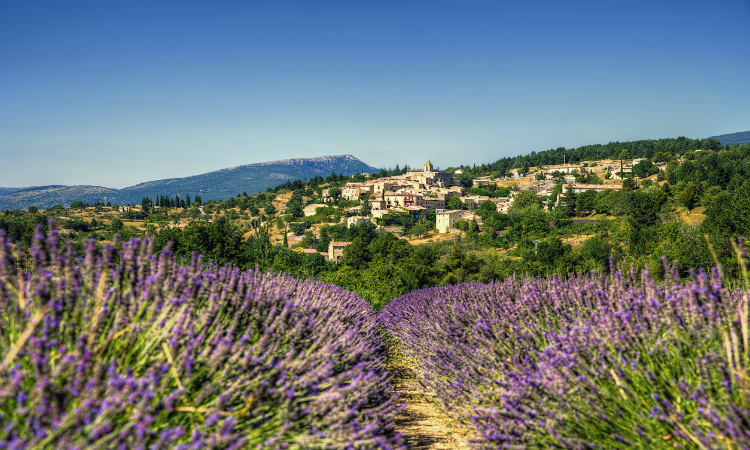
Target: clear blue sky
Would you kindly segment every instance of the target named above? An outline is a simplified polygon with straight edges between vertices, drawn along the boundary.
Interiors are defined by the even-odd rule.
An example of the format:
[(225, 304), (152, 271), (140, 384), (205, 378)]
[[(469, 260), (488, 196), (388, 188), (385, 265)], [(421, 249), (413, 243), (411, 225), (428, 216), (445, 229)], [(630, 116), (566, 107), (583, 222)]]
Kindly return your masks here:
[(684, 136), (695, 138), (750, 129), (750, 1), (438, 1), (381, 0), (311, 1), (62, 1), (0, 1), (0, 186), (16, 187), (49, 184), (91, 184), (119, 188), (150, 180), (191, 175), (232, 166), (277, 159), (351, 153), (373, 166), (422, 165), (428, 158), (441, 167), (487, 162), (533, 151), (615, 141)]

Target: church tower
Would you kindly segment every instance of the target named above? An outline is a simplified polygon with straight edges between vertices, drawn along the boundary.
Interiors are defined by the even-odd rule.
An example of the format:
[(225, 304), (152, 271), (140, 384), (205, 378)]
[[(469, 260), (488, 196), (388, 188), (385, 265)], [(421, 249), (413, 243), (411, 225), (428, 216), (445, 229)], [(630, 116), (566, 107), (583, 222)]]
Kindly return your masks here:
[(433, 167), (432, 163), (428, 160), (428, 161), (424, 166), (424, 172), (431, 172), (433, 171)]

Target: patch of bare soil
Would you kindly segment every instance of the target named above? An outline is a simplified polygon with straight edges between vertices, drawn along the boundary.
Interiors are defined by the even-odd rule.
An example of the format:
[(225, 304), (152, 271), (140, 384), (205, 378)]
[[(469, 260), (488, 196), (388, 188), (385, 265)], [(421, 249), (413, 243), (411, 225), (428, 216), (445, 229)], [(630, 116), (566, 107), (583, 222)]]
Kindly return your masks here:
[(418, 385), (415, 374), (409, 367), (400, 365), (392, 368), (396, 370), (395, 389), (400, 394), (400, 398), (407, 405), (395, 419), (395, 432), (400, 433), (404, 436), (407, 448), (411, 450), (456, 450), (469, 449), (468, 443), (470, 431), (453, 419), (447, 416), (434, 405), (424, 398)]
[(461, 233), (456, 232), (452, 233), (435, 233), (432, 231), (430, 231), (421, 238), (417, 238), (409, 239), (409, 243), (413, 245), (420, 245), (447, 240), (452, 240)]

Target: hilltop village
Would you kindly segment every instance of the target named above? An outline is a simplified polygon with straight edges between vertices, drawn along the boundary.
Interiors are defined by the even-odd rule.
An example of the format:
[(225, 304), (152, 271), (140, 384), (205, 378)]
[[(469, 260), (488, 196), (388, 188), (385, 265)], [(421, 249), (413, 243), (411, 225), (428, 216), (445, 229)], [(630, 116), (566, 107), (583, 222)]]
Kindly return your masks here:
[[(681, 138), (587, 146), (573, 150), (556, 149), (490, 163), (440, 169), (429, 162), (417, 170), (396, 167), (372, 173), (333, 173), (288, 181), (255, 194), (233, 192), (224, 200), (206, 199), (202, 191), (144, 197), (139, 205), (120, 205), (99, 201), (91, 205), (78, 200), (67, 206), (2, 211), (0, 227), (10, 241), (31, 245), (38, 225), (44, 235), (54, 226), (63, 242), (72, 242), (75, 253), (82, 257), (92, 245), (101, 253), (109, 245), (119, 248), (131, 239), (149, 237), (155, 254), (165, 249), (188, 262), (199, 254), (205, 261), (322, 280), (353, 291), (377, 306), (411, 290), (466, 281), (486, 281), (522, 274), (540, 276), (610, 269), (610, 263), (653, 269), (656, 276), (663, 277), (663, 257), (679, 263), (680, 276), (687, 278), (694, 267), (710, 267), (717, 257), (731, 276), (734, 253), (729, 238), (750, 235), (750, 183), (747, 170), (749, 145), (722, 146), (715, 140), (698, 141)], [(714, 250), (705, 245), (707, 234)]]
[[(482, 226), (482, 217), (475, 213), (483, 203), (490, 202), (499, 213), (507, 213), (523, 192), (530, 192), (540, 199), (551, 199), (543, 203), (543, 209), (553, 208), (564, 201), (564, 189), (575, 193), (623, 190), (622, 179), (629, 180), (634, 166), (645, 160), (641, 158), (626, 162), (609, 160), (592, 164), (531, 167), (525, 172), (521, 169), (513, 169), (504, 177), (494, 178), (490, 175), (472, 179), (470, 187), (463, 185), (457, 177), (463, 174), (460, 169), (449, 172), (438, 172), (429, 160), (422, 169), (410, 169), (401, 175), (373, 178), (367, 173), (355, 175), (371, 179), (347, 182), (343, 187), (324, 188), (321, 192), (322, 203), (312, 203), (304, 207), (303, 212), (306, 217), (315, 216), (320, 208), (328, 207), (340, 198), (349, 201), (358, 201), (366, 206), (354, 206), (345, 209), (350, 216), (341, 219), (349, 227), (371, 222), (390, 231), (400, 231), (398, 227), (388, 229), (387, 224), (398, 216), (409, 216), (416, 221), (424, 220), (426, 224), (433, 223), (433, 239), (440, 240), (439, 234), (453, 234), (461, 232), (461, 224), (473, 222), (478, 226)], [(339, 261), (343, 255), (343, 249), (352, 242), (331, 241), (327, 252), (318, 252), (331, 261)], [(505, 191), (505, 195), (478, 195), (476, 191), (490, 190), (492, 194)], [(314, 253), (313, 249), (302, 249), (306, 253)], [(662, 171), (666, 166), (652, 165)], [(655, 171), (652, 180), (657, 181)]]

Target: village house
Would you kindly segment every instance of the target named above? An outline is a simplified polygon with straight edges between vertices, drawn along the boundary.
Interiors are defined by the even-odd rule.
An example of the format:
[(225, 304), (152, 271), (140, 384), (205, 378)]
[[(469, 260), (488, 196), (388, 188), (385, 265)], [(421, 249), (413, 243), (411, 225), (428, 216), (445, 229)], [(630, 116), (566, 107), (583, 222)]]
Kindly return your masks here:
[(338, 242), (332, 241), (329, 243), (328, 254), (328, 260), (335, 262), (338, 262), (343, 256), (343, 251), (346, 246), (352, 243), (350, 242)]
[[(624, 178), (620, 175), (620, 168), (621, 167), (617, 166), (610, 172), (609, 171), (610, 179), (616, 180)], [(627, 176), (627, 174), (632, 173), (633, 170), (631, 166), (623, 166), (622, 171), (623, 176)]]
[(356, 226), (367, 222), (370, 220), (366, 217), (360, 216), (355, 216), (347, 218), (347, 228), (351, 228), (352, 226)]
[(318, 208), (323, 208), (327, 207), (327, 205), (321, 204), (310, 204), (312, 205), (305, 206), (303, 209), (303, 217), (307, 217), (315, 215)]
[(454, 210), (441, 212), (436, 213), (436, 227), (440, 233), (448, 233), (455, 223), (462, 219), (464, 213), (460, 210)]
[(445, 199), (426, 197), (422, 197), (422, 206), (429, 210), (445, 209), (446, 205), (446, 201)]
[(621, 190), (623, 186), (614, 184), (601, 185), (593, 184), (571, 184), (566, 187), (572, 189), (573, 193), (577, 194), (583, 192), (592, 190), (597, 192), (605, 190)]
[(359, 199), (359, 189), (361, 185), (360, 183), (347, 183), (342, 190), (342, 198), (349, 200), (355, 200)]
[(498, 212), (503, 213), (507, 213), (513, 203), (513, 199), (508, 197), (500, 197), (498, 198), (491, 198), (490, 200), (494, 203), (496, 207)]
[(371, 210), (375, 211), (378, 210), (383, 210), (387, 209), (387, 203), (385, 200), (381, 200), (377, 199), (379, 200), (370, 200), (369, 202)]
[(426, 218), (428, 210), (426, 208), (419, 206), (408, 206), (403, 208), (405, 210), (415, 219)]
[(554, 172), (556, 171), (562, 173), (570, 174), (575, 172), (579, 173), (583, 173), (587, 171), (585, 169), (583, 166), (579, 165), (574, 165), (576, 166), (569, 166), (555, 167), (550, 169), (550, 172)]
[(423, 196), (407, 192), (403, 193), (389, 192), (385, 192), (385, 200), (389, 208), (409, 206), (422, 206), (422, 202)]

